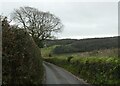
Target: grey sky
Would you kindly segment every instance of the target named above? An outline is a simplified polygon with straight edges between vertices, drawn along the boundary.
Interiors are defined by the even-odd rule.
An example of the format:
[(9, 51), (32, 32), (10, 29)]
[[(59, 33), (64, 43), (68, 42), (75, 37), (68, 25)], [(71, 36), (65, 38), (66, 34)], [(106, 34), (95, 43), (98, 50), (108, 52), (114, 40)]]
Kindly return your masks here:
[(1, 2), (0, 13), (0, 14), (2, 13), (5, 15), (9, 16), (9, 15), (15, 8), (19, 8), (21, 6), (29, 6), (37, 8), (42, 11), (48, 11), (51, 13), (52, 13), (61, 19), (61, 20), (64, 25), (64, 27), (62, 33), (58, 34), (57, 35), (58, 38), (75, 38), (79, 39), (83, 38), (100, 37), (117, 36), (118, 34), (118, 0), (109, 0), (109, 3), (108, 0), (104, 0), (104, 2), (103, 2), (99, 0), (91, 0), (91, 2), (87, 0), (76, 1), (75, 0), (65, 1), (62, 0), (57, 2), (53, 0), (51, 2), (47, 0), (43, 1), (39, 1), (35, 2), (35, 0), (29, 0), (29, 2), (24, 2), (21, 0), (15, 0), (17, 1), (12, 0), (12, 2), (8, 2), (8, 1)]

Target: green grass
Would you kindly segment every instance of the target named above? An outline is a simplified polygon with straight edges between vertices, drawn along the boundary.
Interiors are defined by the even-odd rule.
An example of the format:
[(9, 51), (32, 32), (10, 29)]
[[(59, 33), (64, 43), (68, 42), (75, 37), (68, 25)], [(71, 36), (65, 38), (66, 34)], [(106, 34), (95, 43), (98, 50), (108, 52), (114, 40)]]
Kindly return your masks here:
[(49, 54), (52, 54), (52, 50), (58, 45), (54, 45), (54, 46), (42, 48), (41, 51), (42, 57), (45, 57), (43, 58), (48, 57), (49, 57)]
[(49, 54), (52, 54), (53, 57), (62, 58), (60, 59), (65, 58), (69, 56), (72, 56), (76, 58), (85, 57), (116, 57), (114, 58), (118, 57), (118, 49), (115, 48), (111, 49), (97, 50), (96, 50), (89, 52), (82, 52), (78, 53), (80, 52), (76, 53), (71, 53), (57, 54), (53, 54), (53, 50), (56, 46), (60, 46), (58, 45), (52, 45), (54, 46), (46, 47), (41, 49), (42, 55), (44, 58), (49, 57)]

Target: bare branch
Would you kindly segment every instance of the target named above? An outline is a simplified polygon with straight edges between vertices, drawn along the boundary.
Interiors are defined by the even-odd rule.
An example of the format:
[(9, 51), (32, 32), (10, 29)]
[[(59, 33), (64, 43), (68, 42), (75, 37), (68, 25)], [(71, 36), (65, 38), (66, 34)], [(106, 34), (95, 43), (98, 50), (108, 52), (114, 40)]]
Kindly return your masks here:
[(23, 27), (31, 36), (39, 38), (40, 40), (44, 40), (48, 38), (51, 38), (52, 37), (52, 33), (54, 32), (58, 32), (62, 30), (61, 29), (63, 26), (59, 18), (58, 18), (52, 14), (48, 12), (43, 12), (38, 10), (38, 9), (30, 7), (20, 7), (20, 8), (14, 11), (12, 15), (12, 18), (18, 22), (18, 24), (20, 24), (19, 26)]

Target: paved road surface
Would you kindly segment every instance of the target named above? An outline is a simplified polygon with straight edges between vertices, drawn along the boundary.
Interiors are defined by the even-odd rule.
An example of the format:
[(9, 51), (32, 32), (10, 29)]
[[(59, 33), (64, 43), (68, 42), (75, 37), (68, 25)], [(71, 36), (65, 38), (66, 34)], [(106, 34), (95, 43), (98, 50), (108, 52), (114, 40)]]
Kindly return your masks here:
[(86, 84), (82, 79), (79, 80), (74, 76), (70, 73), (65, 70), (64, 69), (50, 63), (46, 62), (45, 61), (43, 65), (45, 69), (45, 83), (43, 84), (83, 84), (81, 85)]

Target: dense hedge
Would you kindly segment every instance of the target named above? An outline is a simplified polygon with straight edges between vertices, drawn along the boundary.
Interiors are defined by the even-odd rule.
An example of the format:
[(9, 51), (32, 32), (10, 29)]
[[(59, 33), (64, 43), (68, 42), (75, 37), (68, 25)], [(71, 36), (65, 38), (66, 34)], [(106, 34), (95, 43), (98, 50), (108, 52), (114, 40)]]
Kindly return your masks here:
[[(66, 58), (66, 61), (65, 59), (51, 58), (52, 59), (48, 58), (50, 59), (45, 59), (45, 61), (55, 64), (66, 69), (74, 74), (79, 77), (82, 78), (88, 82), (92, 84), (100, 86), (113, 85), (119, 85), (120, 83), (120, 61), (119, 59), (109, 58), (105, 59), (101, 60), (103, 59), (94, 58), (88, 58), (85, 60), (84, 58), (80, 58), (80, 59), (75, 61), (75, 59), (73, 62), (73, 60), (70, 62), (68, 62)], [(96, 59), (96, 61), (94, 60)]]
[(3, 29), (2, 35), (3, 33), (2, 44), (3, 44), (2, 47), (3, 48), (2, 53), (2, 79), (2, 84), (5, 85), (7, 84), (12, 85), (19, 84), (28, 85), (35, 84), (33, 85), (38, 85), (42, 83), (43, 73), (42, 59), (41, 57), (40, 50), (33, 40), (25, 31), (21, 30), (16, 30), (10, 27), (9, 25), (3, 24), (2, 29)]

